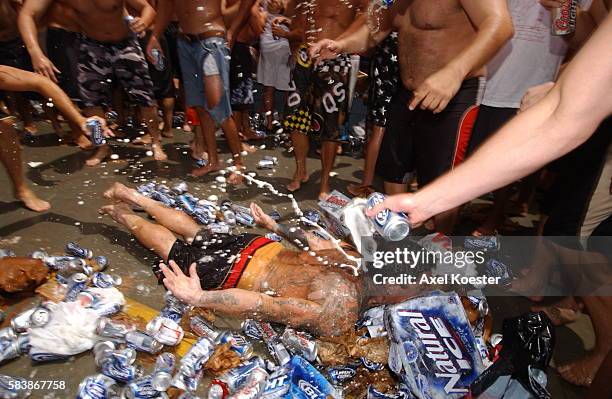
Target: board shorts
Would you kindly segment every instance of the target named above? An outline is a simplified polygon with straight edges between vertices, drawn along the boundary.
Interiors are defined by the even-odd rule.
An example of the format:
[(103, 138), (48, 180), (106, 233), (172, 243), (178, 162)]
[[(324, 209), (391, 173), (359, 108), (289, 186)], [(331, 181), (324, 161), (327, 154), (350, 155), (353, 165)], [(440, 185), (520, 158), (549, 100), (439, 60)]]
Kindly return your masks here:
[(60, 88), (68, 95), (73, 102), (80, 103), (78, 78), (77, 80), (78, 72), (80, 33), (69, 31), (61, 28), (49, 27), (47, 31), (46, 45), (48, 58), (61, 73), (56, 74)]
[(476, 151), (481, 144), (485, 142), (488, 138), (496, 132), (512, 118), (517, 114), (518, 109), (512, 108), (493, 107), (482, 104), (479, 107), (478, 115), (475, 123), (467, 150), (465, 155), (470, 155)]
[(288, 95), (286, 112), (283, 124), (286, 131), (297, 132), (304, 134), (312, 134), (318, 137), (323, 141), (338, 141), (341, 137), (340, 127), (346, 120), (349, 101), (349, 83), (351, 67), (350, 56), (343, 54), (331, 60), (327, 60), (315, 66), (308, 53), (308, 46), (302, 45), (296, 52), (295, 57), (296, 63), (292, 76), (291, 90)]
[(389, 107), (393, 96), (401, 85), (399, 63), (397, 56), (398, 36), (398, 32), (391, 32), (376, 48), (375, 53), (371, 60), (370, 67), (370, 83), (368, 93), (368, 124), (373, 126), (386, 127)]
[(221, 234), (212, 234), (209, 229), (204, 228), (197, 233), (192, 245), (179, 240), (175, 242), (170, 251), (167, 261), (174, 260), (184, 273), (189, 274), (190, 265), (196, 262), (196, 270), (201, 283), (202, 289), (207, 290), (235, 288), (239, 286), (243, 287), (250, 282), (242, 281), (242, 277), (248, 277), (247, 269), (257, 264), (259, 255), (266, 252), (264, 248), (272, 247), (279, 250), (272, 252), (278, 253), (283, 246), (278, 243), (258, 235), (245, 233), (237, 235)]
[(78, 77), (79, 93), (84, 107), (104, 106), (111, 104), (112, 92), (114, 86), (118, 85), (122, 87), (131, 102), (143, 106), (152, 106), (156, 104), (153, 93), (153, 84), (150, 77), (144, 54), (136, 38), (130, 37), (118, 42), (103, 42), (81, 35), (79, 49)]
[[(217, 124), (223, 123), (232, 113), (229, 95), (230, 88), (229, 75), (230, 54), (226, 38), (214, 36), (203, 40), (191, 40), (179, 35), (178, 47), (185, 92), (186, 105), (192, 107), (203, 107)], [(204, 76), (220, 76), (223, 87), (223, 93), (219, 102), (213, 109), (208, 106), (204, 90)]]
[(463, 161), (474, 123), (478, 114), (478, 106), (483, 86), (484, 78), (471, 78), (464, 81), (456, 95), (442, 112), (438, 114), (418, 108), (412, 112), (407, 107), (413, 96), (412, 92), (401, 86), (391, 102), (386, 129), (376, 166), (376, 172), (384, 181), (401, 184), (407, 183), (412, 172), (416, 171), (420, 187), (424, 186)]
[(237, 41), (232, 49), (230, 65), (230, 83), (231, 93), (230, 98), (232, 110), (237, 111), (245, 111), (251, 109), (254, 103), (253, 92), (253, 58), (251, 52), (251, 46)]
[(177, 36), (180, 29), (177, 21), (171, 21), (165, 31), (164, 34), (168, 47), (168, 51), (167, 54), (171, 61), (172, 67), (172, 71), (175, 78), (182, 80), (182, 74), (180, 66), (180, 62), (178, 52), (178, 38)]
[[(175, 98), (176, 91), (173, 80), (174, 76), (172, 65), (172, 60), (169, 54), (168, 44), (165, 36), (160, 36), (159, 41), (164, 57), (165, 68), (160, 71), (146, 59), (149, 73), (153, 84), (153, 93), (156, 100), (162, 100), (166, 98)], [(138, 39), (142, 49), (146, 49), (151, 34), (149, 31), (144, 39)]]

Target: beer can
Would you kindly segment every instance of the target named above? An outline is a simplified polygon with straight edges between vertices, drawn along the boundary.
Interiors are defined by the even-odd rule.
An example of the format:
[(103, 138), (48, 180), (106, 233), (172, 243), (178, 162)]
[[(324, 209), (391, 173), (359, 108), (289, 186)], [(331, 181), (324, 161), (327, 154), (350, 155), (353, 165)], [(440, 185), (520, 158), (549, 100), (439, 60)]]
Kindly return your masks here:
[(87, 284), (88, 278), (84, 273), (74, 273), (69, 279), (67, 284), (68, 288), (64, 298), (64, 302), (72, 302), (76, 300), (77, 295), (87, 287), (86, 282)]
[(107, 376), (112, 378), (116, 381), (123, 383), (128, 383), (140, 377), (143, 373), (142, 367), (138, 365), (127, 365), (115, 359), (111, 356), (107, 356), (102, 362), (101, 369), (102, 373)]
[(210, 230), (213, 234), (230, 234), (231, 230), (231, 228), (228, 224), (224, 223), (210, 223), (208, 226)]
[(74, 242), (68, 242), (65, 248), (65, 252), (69, 255), (70, 255), (84, 259), (92, 259), (93, 257), (93, 252), (89, 249), (82, 247), (76, 243)]
[(209, 388), (207, 396), (207, 399), (225, 399), (229, 395), (229, 391), (224, 383), (216, 379), (213, 379)]
[(42, 259), (45, 264), (50, 268), (55, 271), (79, 272), (83, 271), (86, 264), (84, 259), (73, 256), (47, 256)]
[(106, 143), (106, 140), (104, 136), (102, 126), (99, 120), (91, 119), (86, 122), (86, 126), (90, 134), (91, 141), (94, 146), (100, 146)]
[(278, 337), (265, 343), (268, 349), (268, 350), (272, 356), (279, 366), (282, 366), (286, 364), (291, 360), (291, 356), (287, 349)]
[(92, 376), (86, 377), (80, 384), (77, 392), (76, 399), (106, 399), (111, 397), (115, 393), (116, 383), (113, 379), (102, 374), (98, 374)]
[(566, 36), (574, 33), (576, 28), (577, 8), (577, 0), (564, 0), (562, 6), (551, 10), (551, 33), (555, 36)]
[(134, 349), (152, 354), (156, 354), (160, 352), (163, 347), (162, 344), (152, 337), (141, 331), (135, 330), (136, 331), (131, 331), (126, 334), (125, 337), (126, 344)]
[(0, 259), (6, 257), (15, 257), (16, 255), (12, 250), (2, 249), (0, 249)]
[(21, 351), (19, 345), (16, 338), (14, 339), (0, 339), (0, 362), (4, 362), (7, 360), (13, 359), (18, 357), (21, 355)]
[(121, 285), (122, 281), (121, 277), (117, 275), (111, 275), (106, 273), (100, 272), (95, 272), (92, 276), (92, 285), (99, 288), (109, 288)]
[(161, 393), (153, 387), (151, 383), (152, 379), (153, 378), (149, 375), (142, 377), (137, 379), (133, 381), (126, 386), (123, 391), (123, 397), (127, 399), (150, 399), (167, 398), (167, 395), (165, 393)]
[(0, 339), (13, 339), (17, 338), (17, 334), (16, 333), (13, 329), (12, 327), (5, 327), (1, 329), (0, 330)]
[(154, 388), (159, 391), (162, 392), (166, 391), (171, 385), (172, 381), (172, 372), (174, 371), (176, 363), (176, 357), (172, 353), (166, 352), (161, 354), (157, 357), (155, 366), (154, 370), (152, 374), (152, 379), (151, 383)]
[(61, 354), (54, 353), (45, 351), (40, 348), (36, 348), (32, 347), (29, 352), (29, 356), (32, 361), (43, 363), (41, 362), (58, 361), (67, 361), (70, 357), (69, 355)]
[(200, 337), (205, 337), (209, 339), (214, 342), (221, 333), (217, 330), (209, 323), (206, 320), (199, 316), (193, 316), (190, 320), (190, 325), (191, 331)]
[(22, 333), (17, 336), (16, 340), (19, 347), (20, 354), (28, 354), (31, 348), (29, 333)]
[(264, 388), (269, 375), (265, 369), (261, 367), (258, 367), (251, 371), (247, 380), (236, 392), (230, 394), (227, 398), (238, 399), (255, 399), (259, 397)]
[(287, 349), (294, 354), (299, 355), (311, 362), (315, 361), (317, 357), (317, 348), (315, 340), (307, 335), (306, 333), (297, 331), (291, 328), (286, 328), (281, 337), (281, 341)]
[(217, 337), (218, 338), (214, 341), (218, 344), (230, 344), (230, 349), (240, 356), (243, 360), (251, 357), (253, 353), (253, 348), (251, 344), (246, 339), (246, 338), (238, 334), (229, 331), (225, 331)]
[(264, 237), (272, 241), (280, 242), (282, 241), (282, 237), (275, 233), (267, 233)]
[(278, 222), (281, 218), (281, 214), (276, 210), (272, 210), (268, 215), (276, 222)]
[[(384, 238), (391, 241), (399, 241), (405, 238), (410, 233), (410, 225), (407, 217), (402, 213), (393, 212), (387, 209), (384, 209), (370, 218), (376, 231)], [(375, 192), (368, 197), (367, 201), (367, 205), (370, 209), (384, 201), (386, 197), (381, 193)]]
[(153, 388), (159, 392), (164, 392), (168, 390), (172, 385), (172, 381), (173, 377), (170, 373), (163, 371), (159, 371), (151, 374), (151, 384)]
[(43, 306), (37, 306), (34, 310), (30, 317), (30, 323), (32, 328), (37, 328), (44, 327), (49, 322), (51, 317), (51, 313), (49, 309)]
[(164, 54), (159, 50), (154, 48), (151, 52), (152, 56), (153, 56), (154, 60), (153, 64), (156, 70), (160, 71), (164, 71), (166, 69), (165, 60)]
[(172, 186), (172, 192), (173, 190), (176, 194), (180, 195), (188, 192), (188, 186), (186, 182), (185, 181), (181, 181)]
[(263, 334), (260, 327), (258, 322), (254, 320), (250, 319), (245, 319), (241, 324), (242, 330), (246, 336), (252, 339), (257, 340), (263, 340)]
[(496, 251), (500, 249), (500, 243), (498, 235), (492, 235), (490, 236), (466, 236), (464, 239), (464, 248), (469, 250), (478, 251)]
[(37, 308), (31, 308), (17, 315), (12, 319), (10, 324), (12, 329), (17, 333), (22, 333), (27, 331), (31, 326), (31, 316)]
[(209, 338), (202, 337), (191, 347), (185, 356), (181, 359), (180, 374), (183, 374), (188, 377), (195, 377), (202, 368), (205, 363), (210, 359), (215, 350), (215, 345)]
[(276, 163), (271, 160), (267, 159), (262, 159), (258, 161), (257, 166), (258, 169), (273, 169), (276, 165)]
[(104, 271), (108, 266), (108, 260), (105, 256), (99, 255), (94, 258), (94, 261), (96, 266), (96, 270), (102, 272), (100, 271)]
[(111, 341), (100, 341), (94, 345), (92, 351), (94, 356), (94, 360), (96, 365), (100, 366), (106, 355), (110, 352), (116, 349), (115, 343)]
[(170, 195), (157, 191), (153, 191), (150, 196), (153, 199), (160, 202), (169, 207), (174, 207), (176, 203), (175, 199)]
[(172, 386), (184, 391), (192, 392), (196, 391), (199, 385), (199, 381), (203, 373), (201, 369), (195, 376), (189, 376), (184, 374), (180, 372), (175, 375), (172, 380)]
[(246, 382), (253, 371), (257, 368), (265, 368), (265, 362), (260, 357), (256, 356), (246, 361), (238, 366), (227, 371), (218, 377), (217, 381), (224, 384), (226, 392), (234, 392), (242, 386)]
[(182, 327), (176, 322), (171, 319), (162, 316), (158, 316), (153, 319), (147, 324), (146, 329), (147, 333), (162, 344), (164, 345), (173, 346), (177, 345), (183, 339), (184, 333)]
[(240, 224), (250, 227), (254, 227), (256, 223), (255, 224), (255, 219), (248, 213), (237, 212), (235, 213), (236, 217), (236, 221)]
[(327, 376), (333, 385), (340, 385), (346, 382), (351, 380), (355, 377), (357, 373), (356, 368), (349, 365), (343, 366), (336, 366), (328, 367), (325, 371)]

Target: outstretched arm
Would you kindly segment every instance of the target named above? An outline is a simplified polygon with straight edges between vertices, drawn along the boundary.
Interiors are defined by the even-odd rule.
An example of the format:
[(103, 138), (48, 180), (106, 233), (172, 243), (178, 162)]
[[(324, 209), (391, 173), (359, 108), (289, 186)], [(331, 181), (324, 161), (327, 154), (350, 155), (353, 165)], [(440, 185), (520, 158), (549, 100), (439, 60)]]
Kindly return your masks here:
[(367, 213), (374, 214), (384, 208), (407, 212), (412, 223), (417, 224), (435, 215), (460, 205), (478, 196), (504, 186), (525, 176), (576, 148), (590, 137), (603, 119), (612, 114), (612, 93), (609, 89), (612, 85), (612, 48), (609, 41), (612, 36), (612, 15), (610, 15), (570, 63), (552, 89), (540, 102), (515, 117), (495, 134), (463, 164), (443, 176), (413, 195), (400, 195), (389, 197), (380, 205)]
[(315, 332), (326, 332), (322, 330), (327, 327), (321, 321), (323, 307), (317, 303), (303, 299), (282, 297), (273, 297), (261, 293), (234, 288), (225, 290), (205, 291), (201, 289), (200, 280), (197, 274), (195, 262), (190, 268), (190, 275), (186, 276), (174, 261), (170, 261), (168, 266), (162, 264), (161, 268), (165, 277), (163, 281), (166, 287), (179, 299), (191, 305), (205, 308), (231, 316), (256, 319), (286, 324), (298, 328), (307, 328)]
[[(82, 116), (79, 111), (66, 94), (53, 82), (49, 79), (41, 75), (6, 66), (0, 66), (0, 90), (13, 91), (34, 91), (39, 93), (44, 97), (50, 99), (57, 108), (65, 117), (79, 126), (87, 135), (88, 132), (85, 126), (87, 119)], [(103, 119), (95, 118), (102, 124), (106, 136), (111, 136), (112, 132), (106, 127), (106, 123)]]

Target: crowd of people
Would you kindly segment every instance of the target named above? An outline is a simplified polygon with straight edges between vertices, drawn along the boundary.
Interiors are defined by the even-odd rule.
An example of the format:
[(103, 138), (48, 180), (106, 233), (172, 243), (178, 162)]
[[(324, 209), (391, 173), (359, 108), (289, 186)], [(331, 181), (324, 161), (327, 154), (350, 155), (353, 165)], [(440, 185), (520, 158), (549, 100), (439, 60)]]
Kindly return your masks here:
[[(190, 155), (199, 163), (191, 175), (199, 177), (225, 169), (225, 161), (219, 159), (216, 131), (221, 128), (230, 152), (232, 167), (227, 183), (242, 184), (243, 151), (252, 149), (247, 142), (264, 138), (251, 124), (257, 84), (262, 86), (266, 131), (273, 135), (280, 129), (290, 135), (296, 167), (286, 190), (294, 193), (310, 180), (306, 162), (313, 139), (320, 143), (321, 175), (318, 199), (325, 199), (332, 190), (330, 178), (348, 128), (348, 117), (360, 69), (368, 75), (368, 89), (361, 93), (367, 105), (367, 141), (362, 181), (343, 188), (357, 197), (373, 194), (376, 176), (382, 180), (388, 197), (383, 206), (407, 212), (412, 224), (451, 235), (463, 204), (494, 189), (494, 205), (485, 221), (471, 234), (486, 237), (502, 229), (508, 214), (528, 212), (536, 191), (541, 191), (539, 235), (584, 237), (612, 235), (612, 128), (609, 86), (612, 72), (610, 0), (579, 0), (574, 34), (562, 36), (551, 34), (551, 10), (565, 6), (567, 0), (396, 0), (390, 3), (355, 0), (0, 0), (0, 85), (4, 110), (0, 117), (1, 158), (13, 182), (15, 194), (30, 210), (45, 211), (51, 206), (29, 190), (23, 178), (18, 140), (11, 116), (22, 119), (24, 132), (35, 135), (31, 101), (41, 101), (55, 131), (85, 151), (94, 151), (86, 166), (95, 167), (111, 156), (110, 144), (93, 147), (85, 124), (92, 118), (101, 123), (107, 136), (120, 135), (128, 113), (142, 124), (142, 133), (133, 143), (151, 147), (154, 160), (167, 161), (161, 141), (172, 136), (173, 116), (178, 113), (195, 114), (200, 128), (186, 124), (185, 129), (194, 132)], [(164, 270), (179, 287), (193, 259), (175, 244), (173, 231), (190, 243), (199, 231), (194, 222), (177, 223), (180, 217), (123, 188), (109, 191), (108, 197), (139, 205), (168, 223), (156, 234), (133, 226), (148, 223), (117, 204), (104, 210), (133, 231), (148, 232), (140, 238), (164, 258), (180, 264)], [(544, 309), (557, 324), (568, 323), (582, 310), (590, 315), (598, 338), (592, 354), (558, 369), (565, 379), (577, 385), (589, 385), (612, 347), (611, 324), (605, 316), (610, 297), (568, 298), (557, 306)], [(296, 308), (310, 309), (314, 313), (300, 312), (301, 317), (333, 318), (334, 310), (325, 301), (305, 304), (302, 298), (287, 304), (266, 303), (276, 318), (294, 317)], [(534, 274), (515, 283), (516, 292), (531, 292), (545, 276)], [(320, 292), (326, 292), (343, 278), (322, 273)], [(120, 115), (114, 130), (109, 129), (104, 119), (111, 109)], [(329, 328), (343, 329), (354, 321), (348, 315)], [(568, 251), (586, 246), (578, 241), (558, 245)], [(415, 185), (421, 188), (416, 194), (403, 194)], [(64, 133), (61, 118), (69, 124), (70, 133)], [(282, 91), (286, 104), (274, 103)]]

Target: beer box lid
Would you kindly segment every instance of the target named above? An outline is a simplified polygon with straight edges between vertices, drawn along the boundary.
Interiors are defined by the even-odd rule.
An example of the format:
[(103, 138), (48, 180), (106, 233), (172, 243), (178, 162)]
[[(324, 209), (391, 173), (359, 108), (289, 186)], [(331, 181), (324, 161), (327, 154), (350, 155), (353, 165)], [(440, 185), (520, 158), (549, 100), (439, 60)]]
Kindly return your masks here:
[(399, 304), (387, 307), (385, 314), (385, 322), (392, 346), (389, 357), (389, 364), (418, 398), (425, 399), (462, 398), (467, 394), (471, 383), (485, 370), (469, 323), (459, 297), (456, 293), (434, 293), (427, 296), (414, 298)]

